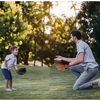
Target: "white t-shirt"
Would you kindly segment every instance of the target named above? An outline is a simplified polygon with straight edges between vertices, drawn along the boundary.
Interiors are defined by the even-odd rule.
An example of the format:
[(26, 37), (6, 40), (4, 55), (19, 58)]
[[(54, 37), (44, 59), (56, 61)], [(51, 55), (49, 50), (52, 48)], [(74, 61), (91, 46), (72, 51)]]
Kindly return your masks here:
[[(7, 64), (9, 69), (11, 69), (12, 66), (17, 64), (17, 58), (13, 56), (15, 55), (12, 54), (10, 54), (6, 56), (5, 59), (6, 61), (7, 59)], [(7, 68), (4, 62), (3, 62), (1, 66), (2, 69), (7, 69)]]

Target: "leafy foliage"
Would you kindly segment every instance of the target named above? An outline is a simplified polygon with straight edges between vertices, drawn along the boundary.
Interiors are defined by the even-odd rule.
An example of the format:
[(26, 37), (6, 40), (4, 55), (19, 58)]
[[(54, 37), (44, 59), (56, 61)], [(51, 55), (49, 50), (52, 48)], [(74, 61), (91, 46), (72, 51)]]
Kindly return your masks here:
[(95, 2), (97, 1), (93, 2), (88, 1), (90, 2), (83, 2), (81, 6), (82, 6), (81, 10), (78, 15), (77, 17), (79, 20), (80, 25), (81, 23), (81, 28), (85, 34), (86, 35), (88, 35), (85, 37), (90, 37), (86, 39), (90, 42), (88, 42), (93, 50), (94, 52), (95, 57), (99, 64), (100, 60), (100, 55), (99, 57), (100, 53), (99, 50), (100, 52), (100, 2)]
[[(37, 60), (41, 61), (41, 65), (42, 67), (44, 62), (46, 64), (49, 66), (54, 63), (54, 58), (56, 55), (60, 55), (69, 57), (73, 57), (74, 50), (70, 40), (70, 31), (74, 30), (75, 28), (75, 19), (73, 18), (68, 18), (64, 15), (62, 15), (63, 19), (62, 19), (50, 14), (50, 9), (52, 6), (53, 5), (52, 2), (48, 1), (41, 2), (41, 1), (36, 2), (34, 1), (22, 1), (18, 2), (8, 1), (3, 1), (5, 2), (0, 2), (0, 31), (0, 44), (1, 46), (0, 51), (1, 61), (4, 60), (5, 55), (9, 53), (9, 47), (13, 45), (19, 46), (17, 47), (19, 48), (18, 63), (19, 63), (23, 61), (26, 65), (28, 64), (28, 60), (33, 61), (34, 59), (34, 66), (35, 64), (36, 59)], [(46, 44), (45, 42), (47, 39), (48, 43)], [(48, 31), (49, 34), (47, 34), (47, 29)], [(48, 29), (49, 27), (50, 29), (50, 30)]]
[(3, 57), (4, 60), (4, 57), (8, 52), (10, 46), (15, 45), (19, 47), (19, 45), (23, 44), (22, 43), (23, 33), (25, 33), (28, 28), (28, 24), (23, 21), (22, 18), (20, 11), (20, 10), (19, 6), (16, 7), (15, 3), (11, 2), (3, 2), (3, 9), (0, 9), (0, 27), (1, 25), (0, 30), (1, 30), (0, 33), (0, 38), (1, 36), (0, 42), (1, 48), (0, 53), (2, 58)]

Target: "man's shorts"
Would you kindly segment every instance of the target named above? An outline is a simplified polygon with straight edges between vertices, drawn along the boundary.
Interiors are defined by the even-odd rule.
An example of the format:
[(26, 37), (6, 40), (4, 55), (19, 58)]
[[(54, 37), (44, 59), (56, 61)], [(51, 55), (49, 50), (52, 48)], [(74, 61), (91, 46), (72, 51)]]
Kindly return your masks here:
[(10, 70), (9, 72), (7, 69), (1, 69), (3, 74), (6, 80), (7, 79), (12, 79), (12, 75)]

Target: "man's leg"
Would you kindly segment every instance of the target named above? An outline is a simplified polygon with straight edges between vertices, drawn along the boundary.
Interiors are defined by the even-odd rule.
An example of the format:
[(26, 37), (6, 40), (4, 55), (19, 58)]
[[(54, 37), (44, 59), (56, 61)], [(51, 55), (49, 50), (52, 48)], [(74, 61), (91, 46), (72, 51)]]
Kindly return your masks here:
[(79, 64), (77, 65), (68, 67), (68, 69), (72, 72), (76, 79), (78, 79), (80, 76), (82, 72), (83, 74), (84, 69), (82, 65), (83, 64)]
[(98, 72), (98, 68), (92, 68), (94, 69), (90, 68), (86, 70), (85, 70), (80, 76), (77, 80), (73, 87), (73, 90), (79, 90), (88, 89), (93, 87), (92, 82), (90, 81), (97, 73)]

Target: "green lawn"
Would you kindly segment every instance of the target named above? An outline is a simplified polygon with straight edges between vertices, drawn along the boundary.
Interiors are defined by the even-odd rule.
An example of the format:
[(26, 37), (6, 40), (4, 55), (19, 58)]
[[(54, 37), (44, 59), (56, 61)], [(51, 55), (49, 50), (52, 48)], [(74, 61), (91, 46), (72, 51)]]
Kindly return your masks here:
[[(100, 99), (100, 89), (99, 87), (95, 85), (93, 89), (85, 90), (74, 91), (73, 88), (72, 90), (74, 84), (76, 80), (72, 74), (69, 70), (63, 71), (58, 71), (55, 66), (54, 66), (50, 68), (43, 67), (31, 66), (18, 65), (18, 69), (19, 68), (25, 67), (27, 69), (27, 73), (24, 75), (19, 75), (15, 72), (14, 68), (12, 68), (13, 82), (13, 87), (17, 89), (16, 91), (8, 92), (5, 91), (5, 81), (1, 71), (0, 72), (0, 99)], [(99, 78), (100, 76), (100, 70), (97, 75), (94, 79)]]

